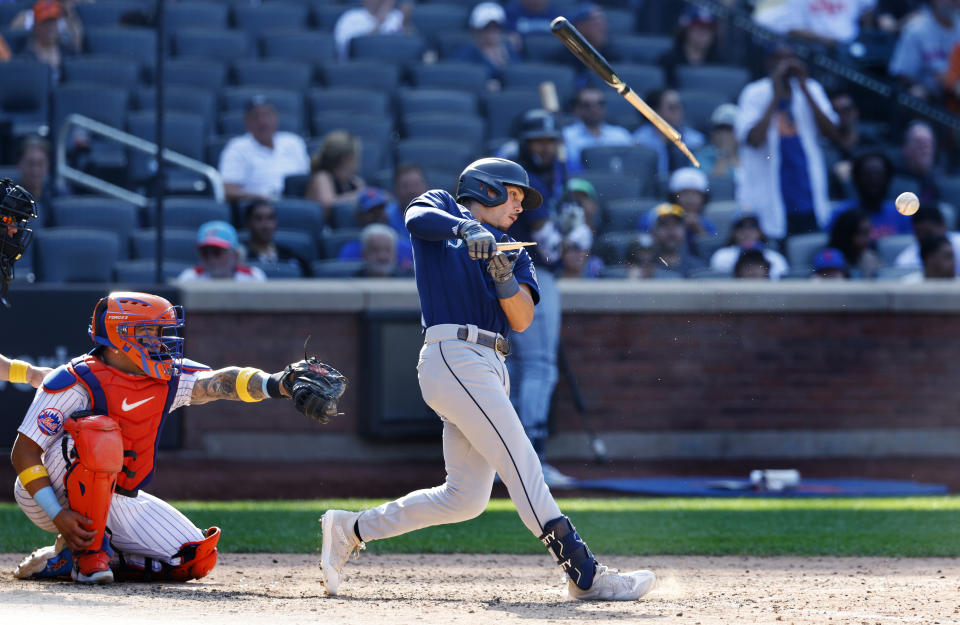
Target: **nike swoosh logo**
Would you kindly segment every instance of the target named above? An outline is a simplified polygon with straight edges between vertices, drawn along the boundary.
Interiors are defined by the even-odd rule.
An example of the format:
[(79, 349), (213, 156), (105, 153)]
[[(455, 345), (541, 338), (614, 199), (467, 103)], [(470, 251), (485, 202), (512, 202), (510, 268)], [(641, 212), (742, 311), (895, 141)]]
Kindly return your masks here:
[(144, 404), (154, 398), (154, 395), (147, 398), (130, 404), (127, 403), (127, 398), (123, 399), (121, 407), (123, 411), (129, 411), (134, 409)]

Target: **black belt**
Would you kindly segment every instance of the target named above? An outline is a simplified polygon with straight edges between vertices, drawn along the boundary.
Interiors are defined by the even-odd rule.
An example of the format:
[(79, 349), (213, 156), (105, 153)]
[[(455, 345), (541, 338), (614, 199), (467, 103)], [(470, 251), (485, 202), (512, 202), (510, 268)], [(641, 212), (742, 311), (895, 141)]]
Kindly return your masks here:
[[(477, 330), (476, 344), (493, 349), (504, 356), (508, 356), (511, 352), (510, 342), (505, 338), (497, 334), (482, 330)], [(459, 326), (457, 333), (457, 338), (461, 340), (468, 340), (469, 332), (467, 326)]]

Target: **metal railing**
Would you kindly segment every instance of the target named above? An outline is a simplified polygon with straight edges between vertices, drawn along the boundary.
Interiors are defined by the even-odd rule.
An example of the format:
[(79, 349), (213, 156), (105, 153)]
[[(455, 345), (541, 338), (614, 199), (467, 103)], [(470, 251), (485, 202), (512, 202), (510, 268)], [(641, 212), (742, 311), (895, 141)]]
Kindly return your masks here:
[[(93, 134), (99, 135), (138, 151), (156, 157), (158, 151), (156, 143), (146, 140), (85, 116), (77, 114), (69, 114), (61, 125), (56, 139), (56, 171), (59, 182), (64, 179), (107, 195), (127, 201), (139, 207), (147, 207), (150, 203), (150, 197), (129, 190), (92, 175), (86, 173), (69, 165), (66, 156), (66, 146), (73, 127), (79, 127)], [(207, 179), (217, 201), (224, 202), (225, 197), (222, 179), (216, 168), (164, 147), (162, 154), (164, 161), (198, 173)]]

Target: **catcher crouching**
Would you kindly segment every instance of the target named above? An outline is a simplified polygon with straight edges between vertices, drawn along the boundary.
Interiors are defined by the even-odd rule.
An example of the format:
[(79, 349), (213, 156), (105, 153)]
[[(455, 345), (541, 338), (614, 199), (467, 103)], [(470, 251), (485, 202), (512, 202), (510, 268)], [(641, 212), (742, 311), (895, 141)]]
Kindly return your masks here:
[(38, 549), (24, 559), (14, 571), (15, 578), (70, 579), (82, 583), (109, 583), (115, 581), (186, 581), (203, 577), (215, 567), (220, 528), (199, 529), (174, 507), (142, 490), (151, 480), (155, 467), (157, 443), (166, 416), (179, 407), (221, 400), (252, 402), (293, 397), (296, 409), (324, 424), (337, 413), (337, 403), (348, 383), (336, 370), (314, 359), (299, 361), (272, 375), (251, 367), (229, 367), (217, 370), (183, 358), (184, 311), (158, 295), (133, 292), (114, 292), (97, 302), (88, 331), (97, 348), (48, 373), (20, 426), (10, 459), (18, 475), (15, 485), (15, 500), (34, 525), (58, 535), (54, 545)]

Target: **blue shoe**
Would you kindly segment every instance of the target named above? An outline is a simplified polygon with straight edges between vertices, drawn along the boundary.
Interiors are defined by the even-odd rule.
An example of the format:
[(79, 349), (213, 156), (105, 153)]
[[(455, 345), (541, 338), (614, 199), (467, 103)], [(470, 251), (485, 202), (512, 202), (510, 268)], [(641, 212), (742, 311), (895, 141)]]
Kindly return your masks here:
[(21, 561), (14, 571), (14, 577), (18, 579), (55, 579), (70, 580), (73, 566), (73, 558), (70, 550), (66, 548), (66, 544), (62, 536), (58, 535), (54, 545), (37, 549)]

